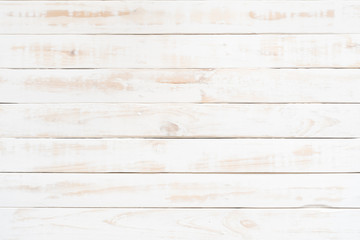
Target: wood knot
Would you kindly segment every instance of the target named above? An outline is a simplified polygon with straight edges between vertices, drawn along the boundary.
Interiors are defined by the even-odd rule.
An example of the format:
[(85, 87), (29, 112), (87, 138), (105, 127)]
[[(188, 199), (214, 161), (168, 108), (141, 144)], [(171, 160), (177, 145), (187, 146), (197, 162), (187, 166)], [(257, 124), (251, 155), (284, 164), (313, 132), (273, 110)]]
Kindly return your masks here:
[(178, 125), (171, 122), (167, 122), (163, 124), (160, 129), (161, 131), (166, 133), (168, 135), (176, 135), (176, 134), (179, 130), (179, 129)]
[(78, 55), (78, 50), (74, 49), (70, 52), (71, 57), (72, 56), (74, 56)]
[(250, 220), (243, 220), (239, 222), (242, 223), (240, 224), (247, 228), (253, 228), (257, 226), (257, 224)]

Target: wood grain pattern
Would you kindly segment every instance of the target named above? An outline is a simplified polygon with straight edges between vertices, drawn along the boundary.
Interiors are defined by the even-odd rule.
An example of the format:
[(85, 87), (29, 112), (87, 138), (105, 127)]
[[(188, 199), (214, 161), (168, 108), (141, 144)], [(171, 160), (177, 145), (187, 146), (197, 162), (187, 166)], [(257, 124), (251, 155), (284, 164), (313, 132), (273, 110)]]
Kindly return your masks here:
[(58, 1), (5, 1), (0, 2), (0, 240), (62, 240), (66, 239), (93, 240), (142, 240), (255, 240), (267, 239), (282, 240), (360, 240), (360, 200), (360, 1), (304, 0), (224, 0), (212, 1), (204, 0), (94, 1), (90, 0)]
[(355, 240), (360, 238), (360, 231), (358, 225), (360, 218), (360, 210), (308, 209), (297, 210), (281, 209), (252, 210), (244, 209), (235, 210), (215, 209), (173, 209), (169, 210), (159, 209), (0, 209), (2, 231), (0, 233), (1, 239), (28, 240), (35, 240), (44, 237), (55, 240), (62, 240), (71, 237), (82, 240), (96, 240), (104, 238), (108, 240), (118, 240), (120, 235), (129, 240), (136, 240), (145, 238), (149, 240), (163, 240), (174, 239), (191, 240), (195, 239), (202, 240), (245, 240), (260, 239), (266, 236), (272, 239), (290, 239), (297, 240), (312, 239)]
[(214, 35), (210, 37), (206, 35), (83, 35), (5, 35), (0, 37), (0, 51), (2, 55), (0, 59), (0, 68), (228, 68), (251, 67), (271, 67), (275, 68), (290, 67), (323, 67), (352, 68), (360, 67), (360, 34), (330, 35), (309, 35)]
[(50, 2), (46, 1), (34, 2), (0, 2), (0, 34), (22, 34), (26, 33), (35, 34), (67, 34), (71, 33), (82, 34), (86, 33), (97, 34), (101, 33), (122, 34), (171, 34), (252, 33), (359, 33), (360, 17), (360, 3), (356, 1), (307, 1), (305, 5), (303, 1), (283, 1), (153, 1), (79, 2)]
[(308, 137), (360, 137), (360, 104), (222, 104), (108, 104), (4, 104), (0, 106), (0, 137), (7, 137), (198, 137)]
[(360, 207), (360, 193), (358, 185), (360, 178), (360, 174), (241, 174), (91, 174), (29, 173), (25, 174), (11, 173), (1, 173), (0, 178), (0, 196), (0, 207), (293, 207), (316, 206), (347, 207)]
[(41, 69), (0, 69), (0, 102), (23, 103), (96, 102), (100, 103), (107, 102), (205, 102), (213, 103), (226, 102), (252, 102), (256, 103), (273, 102), (302, 102), (306, 103), (323, 102), (343, 103), (348, 102), (360, 102), (360, 69), (354, 69), (90, 69), (73, 70)]
[(0, 172), (203, 172), (226, 172), (230, 173), (243, 172), (360, 172), (360, 139), (228, 139), (0, 139)]

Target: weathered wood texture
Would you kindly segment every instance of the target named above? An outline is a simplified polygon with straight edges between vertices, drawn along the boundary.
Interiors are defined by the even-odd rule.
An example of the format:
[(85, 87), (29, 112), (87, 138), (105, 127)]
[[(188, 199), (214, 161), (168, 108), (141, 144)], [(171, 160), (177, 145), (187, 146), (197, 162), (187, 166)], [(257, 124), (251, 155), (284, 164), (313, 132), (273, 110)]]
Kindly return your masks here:
[(50, 2), (46, 1), (34, 2), (0, 2), (0, 34), (23, 34), (27, 33), (34, 34), (104, 33), (121, 34), (179, 34), (244, 33), (360, 33), (360, 5), (359, 1), (306, 1), (283, 1), (153, 1), (79, 2)]
[(184, 240), (244, 240), (263, 239), (266, 235), (266, 239), (288, 239), (297, 240), (312, 239), (355, 240), (360, 238), (360, 231), (358, 225), (360, 221), (360, 210), (310, 209), (284, 209), (270, 210), (242, 209), (236, 210), (214, 209), (173, 209), (169, 210), (159, 209), (0, 209), (2, 231), (0, 233), (1, 239), (36, 240), (45, 238), (55, 240), (63, 240), (69, 237), (84, 240), (96, 240), (101, 239), (118, 240), (119, 236), (128, 240), (136, 240), (140, 239), (157, 240), (179, 239)]
[(360, 104), (354, 104), (223, 104), (115, 104), (4, 104), (0, 106), (0, 137), (7, 137), (334, 137), (338, 138), (347, 137), (360, 137)]
[(283, 0), (265, 1), (161, 1), (91, 1), (0, 1), (0, 240), (74, 239), (85, 240), (145, 239), (150, 240), (236, 240), (271, 239), (307, 240), (311, 239), (360, 240), (360, 68), (360, 1), (287, 1)]
[(231, 173), (244, 172), (360, 172), (360, 139), (228, 139), (0, 139), (0, 172), (205, 172), (226, 172)]
[(102, 102), (205, 102), (213, 103), (225, 102), (252, 102), (256, 103), (273, 102), (301, 102), (305, 103), (324, 102), (342, 103), (351, 102), (360, 102), (360, 69), (95, 69), (67, 70), (47, 69), (0, 69), (0, 102), (25, 103)]
[(215, 35), (211, 36), (205, 35), (90, 35), (5, 35), (0, 37), (0, 68), (227, 68), (250, 67), (324, 67), (353, 68), (360, 67), (360, 34), (332, 35), (316, 35), (308, 34), (306, 35)]
[(1, 173), (0, 178), (0, 207), (292, 207), (315, 206), (348, 207), (360, 207), (360, 193), (358, 184), (360, 180), (360, 174), (233, 174), (90, 174), (30, 173), (26, 174), (8, 173)]

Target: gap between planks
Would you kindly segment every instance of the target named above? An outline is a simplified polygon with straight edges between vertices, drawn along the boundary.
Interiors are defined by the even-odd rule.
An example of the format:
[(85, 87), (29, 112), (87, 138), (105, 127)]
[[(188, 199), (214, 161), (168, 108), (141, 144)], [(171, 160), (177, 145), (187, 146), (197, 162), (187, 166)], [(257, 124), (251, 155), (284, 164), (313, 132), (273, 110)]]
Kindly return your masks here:
[(305, 206), (297, 207), (59, 207), (55, 206), (49, 207), (0, 207), (0, 211), (2, 209), (150, 209), (148, 210), (155, 209), (180, 209), (178, 210), (185, 209), (183, 210), (192, 209), (197, 210), (216, 209), (220, 209), (218, 210), (225, 209), (235, 209), (241, 209), (256, 210), (277, 209), (281, 210), (292, 209), (300, 209), (298, 210), (307, 209), (353, 209), (355, 210), (360, 209), (360, 207), (335, 207), (324, 205), (303, 205)]
[(175, 172), (177, 171), (171, 172), (58, 172), (54, 171), (48, 172), (33, 172), (23, 171), (25, 172), (17, 171), (0, 171), (1, 174), (85, 174), (83, 175), (90, 174), (117, 174), (121, 175), (122, 174), (145, 174), (150, 175), (155, 174), (162, 174), (160, 175), (167, 174), (183, 174), (190, 175), (188, 174), (199, 175), (213, 174), (224, 175), (230, 175), (228, 174), (237, 175), (297, 175), (306, 175), (311, 174), (320, 175), (332, 174), (330, 175), (339, 174), (359, 174), (360, 172)]
[(95, 36), (154, 36), (192, 36), (210, 36), (214, 35), (221, 36), (235, 36), (258, 35), (312, 35), (343, 35), (360, 34), (352, 32), (340, 33), (333, 33), (329, 32), (319, 33), (300, 33), (302, 32), (296, 33), (277, 32), (275, 33), (197, 33), (142, 33), (88, 33), (34, 33), (16, 33), (8, 34), (0, 33), (0, 36), (31, 36), (35, 35), (44, 36), (49, 36), (56, 35), (54, 36), (71, 35), (77, 35), (82, 36), (86, 35)]
[(111, 70), (115, 69), (122, 70), (186, 70), (184, 69), (193, 70), (201, 70), (208, 69), (206, 70), (221, 69), (226, 69), (230, 70), (239, 69), (247, 69), (251, 68), (256, 69), (296, 69), (304, 70), (309, 69), (315, 69), (313, 70), (320, 69), (337, 69), (342, 70), (351, 69), (356, 70), (360, 69), (359, 67), (348, 67), (326, 66), (322, 67), (322, 66), (311, 67), (305, 66), (307, 67), (298, 67), (292, 66), (290, 67), (286, 66), (282, 66), (270, 67), (272, 66), (264, 67), (246, 67), (248, 66), (242, 67), (212, 67), (208, 68), (200, 67), (181, 67), (177, 68), (171, 67), (150, 67), (146, 68), (142, 67), (70, 67), (14, 67), (1, 67), (0, 65), (0, 70)]
[(23, 136), (21, 137), (0, 137), (0, 139), (66, 139), (119, 139), (142, 139), (149, 140), (154, 139), (152, 140), (163, 139), (168, 140), (175, 139), (180, 139), (184, 140), (189, 139), (205, 139), (203, 140), (210, 139), (309, 139), (313, 140), (318, 139), (334, 139), (338, 140), (345, 139), (360, 139), (360, 137), (215, 137), (217, 136), (211, 137), (206, 137), (208, 136), (200, 137), (202, 136), (196, 137), (170, 137), (172, 136), (167, 137), (149, 136), (138, 137), (118, 136), (110, 137), (112, 136), (102, 137), (55, 137), (57, 136), (51, 137), (31, 137)]
[(337, 66), (325, 67), (317, 66), (313, 67), (309, 66), (310, 67), (299, 67), (293, 66), (295, 67), (212, 67), (208, 68), (204, 67), (181, 67), (177, 68), (171, 67), (151, 67), (147, 68), (139, 67), (86, 67), (75, 67), (71, 68), (57, 67), (0, 67), (0, 70), (66, 70), (70, 71), (73, 70), (222, 70), (251, 69), (255, 69), (253, 70), (262, 69), (296, 69), (324, 69), (337, 69), (342, 70), (351, 69), (358, 70), (360, 67), (335, 67)]
[[(147, 105), (156, 104), (201, 104), (212, 105), (210, 104), (217, 105), (227, 105), (225, 104), (234, 105), (246, 105), (250, 104), (257, 105), (267, 104), (272, 105), (270, 104), (277, 105), (287, 105), (285, 104), (294, 105), (300, 105), (305, 104), (303, 105), (330, 104), (332, 105), (337, 104), (341, 105), (346, 104), (360, 104), (360, 100), (359, 102), (319, 102), (313, 101), (315, 102), (134, 102), (137, 104), (149, 104)], [(0, 102), (0, 105), (13, 105), (40, 104), (38, 105), (45, 104), (53, 104), (55, 105), (62, 104), (114, 104), (133, 103), (131, 102), (77, 102), (24, 102), (18, 101), (20, 102)]]

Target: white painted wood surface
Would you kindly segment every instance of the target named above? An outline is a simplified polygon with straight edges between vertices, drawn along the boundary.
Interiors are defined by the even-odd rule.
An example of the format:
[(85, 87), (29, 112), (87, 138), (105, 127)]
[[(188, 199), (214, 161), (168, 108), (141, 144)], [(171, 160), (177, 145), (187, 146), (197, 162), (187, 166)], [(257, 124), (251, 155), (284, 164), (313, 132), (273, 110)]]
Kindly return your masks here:
[(88, 209), (63, 209), (55, 208), (35, 209), (27, 208), (25, 209), (0, 209), (2, 231), (0, 233), (1, 239), (26, 239), (35, 240), (41, 237), (59, 240), (70, 237), (82, 240), (96, 240), (100, 239), (117, 240), (125, 235), (128, 240), (136, 240), (145, 238), (151, 240), (165, 240), (172, 239), (191, 240), (195, 239), (204, 240), (244, 240), (261, 239), (265, 236), (269, 239), (291, 239), (295, 240), (314, 239), (360, 239), (360, 231), (358, 225), (360, 221), (360, 210), (348, 209), (251, 209), (238, 209), (234, 210), (224, 209)]
[(178, 102), (239, 103), (243, 102), (260, 103), (272, 102), (283, 103), (295, 102), (306, 103), (328, 102), (337, 103), (360, 103), (360, 69), (354, 69), (79, 69), (75, 70), (71, 69), (62, 70), (52, 69), (0, 69), (0, 102), (11, 103), (62, 103), (67, 102), (71, 103), (78, 102), (100, 103), (109, 102), (137, 102), (142, 103)]
[(148, 239), (152, 240), (183, 239), (218, 239), (222, 240), (283, 239), (306, 240), (313, 239), (360, 240), (360, 178), (360, 69), (360, 1), (287, 1), (283, 0), (229, 1), (90, 1), (0, 1), (0, 240), (77, 239)]
[(354, 68), (360, 67), (360, 34), (344, 34), (338, 35), (328, 34), (314, 35), (310, 34), (300, 35), (268, 35), (134, 35), (6, 35), (0, 37), (0, 51), (2, 55), (0, 59), (0, 68), (228, 68), (251, 67), (294, 68), (301, 67), (316, 68), (321, 67)]
[(0, 190), (0, 207), (286, 207), (322, 206), (329, 207), (351, 207), (360, 208), (360, 193), (358, 184), (360, 180), (360, 174), (124, 174), (109, 174), (31, 173), (26, 174), (18, 173), (1, 173), (0, 178), (1, 183)]
[(47, 138), (56, 137), (171, 137), (194, 137), (198, 138), (229, 137), (311, 137), (344, 138), (360, 136), (360, 104), (354, 104), (130, 104), (126, 103), (118, 104), (4, 104), (0, 106), (0, 137), (43, 137)]
[(10, 139), (2, 138), (0, 142), (0, 172), (118, 172), (197, 172), (201, 173), (214, 172), (234, 173), (267, 172), (360, 172), (360, 139), (354, 139)]
[(108, 34), (173, 34), (252, 33), (360, 33), (359, 26), (360, 22), (359, 1), (305, 1), (288, 1), (283, 0), (279, 1), (110, 1), (92, 2), (88, 1), (68, 2), (53, 2), (49, 1), (31, 2), (0, 2), (0, 22), (3, 26), (0, 30), (0, 34), (81, 34), (97, 34), (101, 33)]

